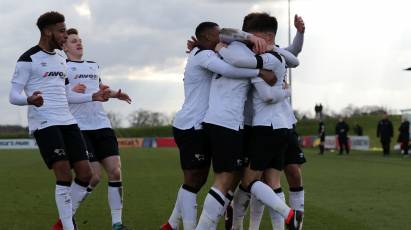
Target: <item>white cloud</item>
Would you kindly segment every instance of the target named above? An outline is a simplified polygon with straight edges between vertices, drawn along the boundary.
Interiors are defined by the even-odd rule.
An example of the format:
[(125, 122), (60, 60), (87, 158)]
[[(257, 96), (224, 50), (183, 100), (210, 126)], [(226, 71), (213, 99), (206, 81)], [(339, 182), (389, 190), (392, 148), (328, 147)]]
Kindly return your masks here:
[(89, 5), (87, 1), (82, 2), (84, 3), (76, 4), (75, 3), (74, 8), (79, 15), (82, 16), (86, 17), (87, 18), (91, 18), (91, 11)]
[[(17, 57), (36, 43), (40, 35), (34, 24), (38, 16), (46, 11), (55, 10), (65, 13), (67, 26), (78, 28), (85, 44), (86, 58), (97, 61), (103, 69), (103, 80), (115, 88), (122, 88), (131, 94), (135, 101), (130, 107), (116, 101), (107, 103), (107, 108), (125, 114), (137, 108), (142, 108), (170, 113), (179, 109), (183, 100), (183, 87), (182, 82), (186, 39), (194, 33), (195, 26), (202, 21), (209, 20), (214, 21), (224, 27), (241, 27), (242, 17), (253, 10), (269, 12), (277, 17), (279, 24), (277, 42), (283, 46), (287, 44), (287, 1), (231, 1), (203, 0), (138, 1), (126, 0), (118, 1), (114, 4), (107, 0), (92, 1), (76, 0), (65, 0), (61, 1), (43, 0), (41, 4), (28, 0), (19, 1), (3, 0), (0, 4), (0, 21), (8, 23), (0, 23), (0, 30), (8, 32), (1, 36), (2, 50), (0, 57), (0, 91), (7, 96), (11, 77)], [(291, 14), (298, 13), (304, 17), (307, 28), (303, 51), (299, 56), (301, 65), (293, 72), (294, 105), (296, 109), (311, 111), (315, 102), (322, 102), (337, 111), (348, 104), (362, 105), (373, 104), (384, 105), (398, 109), (411, 107), (407, 99), (411, 97), (411, 92), (408, 87), (411, 83), (411, 73), (401, 69), (411, 66), (411, 47), (409, 43), (411, 36), (411, 16), (408, 12), (411, 5), (407, 0), (388, 1), (384, 0), (346, 0), (292, 0)], [(7, 97), (1, 97), (0, 102), (2, 119), (0, 123), (25, 123), (25, 108), (9, 105)]]

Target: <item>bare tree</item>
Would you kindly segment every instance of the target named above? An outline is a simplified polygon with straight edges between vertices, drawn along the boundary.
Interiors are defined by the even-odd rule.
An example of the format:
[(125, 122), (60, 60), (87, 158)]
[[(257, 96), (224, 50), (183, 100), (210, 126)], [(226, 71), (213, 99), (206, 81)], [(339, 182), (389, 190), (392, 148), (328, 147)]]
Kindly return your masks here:
[(162, 113), (158, 112), (153, 112), (146, 110), (141, 109), (131, 113), (128, 118), (128, 119), (130, 123), (131, 127), (139, 127), (156, 126), (160, 126), (164, 125), (169, 124), (169, 120), (168, 116)]
[(107, 113), (109, 119), (113, 128), (118, 128), (120, 127), (122, 122), (122, 118), (121, 114), (119, 114), (111, 111)]

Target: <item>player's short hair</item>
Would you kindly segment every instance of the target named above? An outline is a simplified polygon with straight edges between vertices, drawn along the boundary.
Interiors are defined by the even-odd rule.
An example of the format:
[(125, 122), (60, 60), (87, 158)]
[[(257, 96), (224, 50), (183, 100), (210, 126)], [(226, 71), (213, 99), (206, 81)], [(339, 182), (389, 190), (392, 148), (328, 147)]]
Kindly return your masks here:
[(277, 32), (278, 24), (277, 20), (275, 17), (271, 16), (267, 13), (251, 13), (244, 17), (243, 23), (242, 30), (246, 32), (272, 32), (276, 33)]
[(59, 23), (61, 23), (65, 21), (65, 16), (60, 13), (55, 11), (51, 11), (43, 14), (39, 17), (36, 24), (40, 31), (44, 31), (43, 30), (45, 27)]
[(244, 17), (243, 21), (242, 30), (244, 31), (248, 31), (248, 25), (251, 19), (252, 19), (261, 13), (250, 13)]
[(196, 37), (199, 38), (204, 36), (204, 33), (213, 28), (219, 25), (213, 22), (206, 21), (201, 23), (196, 27), (195, 34)]
[(78, 30), (74, 28), (69, 28), (67, 31), (67, 35), (69, 35), (73, 34), (78, 35)]

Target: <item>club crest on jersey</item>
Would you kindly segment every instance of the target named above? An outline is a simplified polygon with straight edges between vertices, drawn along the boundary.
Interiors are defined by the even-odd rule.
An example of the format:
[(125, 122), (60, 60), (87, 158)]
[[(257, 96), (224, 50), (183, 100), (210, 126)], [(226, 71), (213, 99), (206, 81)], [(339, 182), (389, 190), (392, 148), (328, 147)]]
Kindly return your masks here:
[(88, 78), (92, 80), (96, 80), (98, 77), (98, 75), (96, 74), (79, 74), (75, 75), (74, 79), (86, 79)]
[(66, 76), (64, 72), (54, 71), (50, 72), (45, 72), (43, 75), (43, 77), (60, 77), (61, 79), (65, 79), (65, 75)]
[(56, 149), (55, 148), (54, 153), (59, 156), (64, 156), (65, 154), (65, 150), (63, 149)]
[(204, 161), (205, 159), (205, 155), (201, 154), (194, 154), (194, 155), (198, 162), (199, 161)]

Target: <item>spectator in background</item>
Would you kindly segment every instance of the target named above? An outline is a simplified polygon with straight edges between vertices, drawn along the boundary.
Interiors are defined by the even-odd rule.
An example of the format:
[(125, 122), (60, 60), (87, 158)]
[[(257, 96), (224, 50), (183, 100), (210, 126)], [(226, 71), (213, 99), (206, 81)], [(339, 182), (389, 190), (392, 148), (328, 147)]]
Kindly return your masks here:
[(344, 148), (348, 156), (350, 150), (349, 148), (348, 139), (348, 135), (349, 127), (342, 117), (338, 120), (340, 121), (337, 123), (335, 131), (337, 136), (340, 150), (339, 155), (342, 155), (343, 153)]
[(388, 156), (390, 152), (390, 143), (391, 139), (393, 136), (393, 127), (392, 123), (388, 118), (388, 114), (385, 112), (384, 111), (383, 118), (383, 119), (379, 121), (377, 129), (377, 137), (379, 137), (383, 148), (383, 156)]
[(354, 131), (357, 136), (363, 136), (363, 129), (357, 122), (356, 125), (354, 127)]
[(322, 120), (322, 113), (323, 107), (321, 103), (320, 104), (316, 104), (315, 107), (315, 115), (316, 119)]
[(409, 131), (410, 126), (409, 122), (405, 117), (404, 119), (403, 117), (402, 122), (399, 128), (399, 133), (398, 142), (401, 143), (401, 148), (403, 151), (404, 157), (408, 157), (409, 143), (410, 134)]
[(320, 150), (319, 154), (322, 155), (324, 154), (325, 148), (324, 143), (325, 145), (325, 125), (323, 121), (321, 119), (320, 121), (318, 131), (318, 135), (320, 139), (319, 150)]
[(320, 115), (320, 119), (322, 119), (322, 115), (323, 107), (321, 103), (320, 103), (318, 107)]

